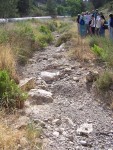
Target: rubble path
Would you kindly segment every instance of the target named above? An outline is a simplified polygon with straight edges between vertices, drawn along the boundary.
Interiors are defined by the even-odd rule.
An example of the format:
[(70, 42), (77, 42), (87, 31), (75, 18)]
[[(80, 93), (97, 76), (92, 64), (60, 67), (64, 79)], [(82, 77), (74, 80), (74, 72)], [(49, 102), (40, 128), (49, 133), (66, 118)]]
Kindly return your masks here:
[[(39, 89), (38, 85), (39, 87), (53, 94), (53, 101), (41, 104), (40, 105), (27, 103), (25, 110), (26, 115), (33, 119), (35, 122), (42, 121), (44, 134), (43, 135), (44, 146), (44, 150), (113, 150), (113, 114), (111, 110), (105, 108), (103, 104), (98, 102), (94, 96), (93, 92), (88, 90), (85, 81), (85, 77), (89, 70), (94, 69), (93, 67), (87, 67), (81, 64), (75, 60), (69, 60), (66, 55), (66, 50), (64, 44), (59, 47), (55, 47), (53, 44), (41, 51), (36, 52), (33, 57), (29, 61), (29, 62), (22, 70), (24, 78), (35, 77), (37, 84), (36, 88)], [(42, 87), (41, 84), (43, 81), (44, 85)], [(55, 34), (56, 38), (60, 35), (56, 35)], [(42, 82), (39, 84), (39, 80)], [(46, 76), (48, 72), (48, 78), (47, 76)], [(50, 75), (49, 73), (54, 73)], [(76, 131), (79, 130), (79, 133)], [(44, 77), (44, 73), (46, 74)]]

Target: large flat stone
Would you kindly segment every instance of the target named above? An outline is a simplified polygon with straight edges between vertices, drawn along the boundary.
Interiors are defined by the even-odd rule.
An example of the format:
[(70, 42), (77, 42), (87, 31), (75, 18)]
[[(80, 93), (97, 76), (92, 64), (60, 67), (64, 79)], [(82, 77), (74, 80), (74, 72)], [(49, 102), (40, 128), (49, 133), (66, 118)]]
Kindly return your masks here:
[(87, 135), (91, 133), (92, 131), (93, 133), (93, 125), (90, 123), (85, 123), (81, 125), (77, 130), (77, 134), (82, 135), (83, 134)]
[(44, 81), (49, 82), (47, 81), (52, 81), (58, 78), (60, 74), (59, 70), (58, 72), (49, 72), (43, 71), (45, 72), (41, 72), (41, 77)]
[(40, 105), (44, 103), (49, 103), (53, 102), (52, 93), (42, 89), (34, 89), (30, 90), (30, 92), (28, 94), (30, 98), (32, 98), (33, 105), (34, 103)]

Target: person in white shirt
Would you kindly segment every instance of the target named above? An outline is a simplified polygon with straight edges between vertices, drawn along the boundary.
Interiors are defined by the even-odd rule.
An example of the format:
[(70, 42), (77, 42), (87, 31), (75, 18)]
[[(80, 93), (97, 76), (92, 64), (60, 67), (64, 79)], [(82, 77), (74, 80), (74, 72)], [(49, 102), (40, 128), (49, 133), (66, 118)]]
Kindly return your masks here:
[(92, 15), (90, 27), (91, 27), (91, 31), (93, 35), (95, 34), (95, 30), (96, 22), (94, 15)]
[(98, 36), (100, 31), (101, 25), (101, 18), (99, 14), (96, 19), (96, 33)]
[(87, 11), (85, 16), (84, 16), (86, 28), (86, 34), (89, 34), (89, 23), (91, 19), (91, 16)]

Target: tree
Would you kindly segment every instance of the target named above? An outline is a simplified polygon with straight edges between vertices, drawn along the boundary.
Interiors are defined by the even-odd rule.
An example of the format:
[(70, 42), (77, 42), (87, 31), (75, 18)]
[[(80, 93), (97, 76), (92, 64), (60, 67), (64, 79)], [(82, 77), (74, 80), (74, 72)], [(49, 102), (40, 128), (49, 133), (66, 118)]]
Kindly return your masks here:
[(101, 7), (103, 5), (108, 2), (113, 1), (111, 0), (90, 0), (90, 2), (92, 2), (95, 8)]
[(57, 11), (56, 2), (55, 0), (47, 0), (47, 10), (49, 15), (54, 17), (55, 16), (57, 15)]
[(65, 15), (65, 7), (61, 5), (60, 4), (57, 8), (57, 11), (58, 15)]
[(0, 17), (3, 18), (13, 17), (17, 16), (17, 12), (18, 12), (17, 8), (17, 4), (18, 0), (0, 0)]
[(33, 4), (33, 0), (19, 0), (18, 3), (18, 9), (20, 16), (27, 16), (30, 12), (30, 10)]
[(71, 16), (76, 16), (79, 12), (80, 14), (82, 10), (83, 12), (83, 6), (82, 8), (83, 4), (83, 1), (81, 0), (66, 0), (67, 6), (69, 10), (69, 12)]

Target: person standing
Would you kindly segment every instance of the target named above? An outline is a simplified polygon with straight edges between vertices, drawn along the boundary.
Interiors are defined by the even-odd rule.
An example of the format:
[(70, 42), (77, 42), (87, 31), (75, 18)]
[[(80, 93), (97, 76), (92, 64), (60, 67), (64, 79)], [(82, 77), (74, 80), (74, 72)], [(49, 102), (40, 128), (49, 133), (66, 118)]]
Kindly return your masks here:
[(101, 21), (100, 33), (99, 31), (100, 36), (106, 37), (105, 36), (105, 30), (104, 26), (105, 22), (105, 18), (102, 14), (100, 21)]
[(82, 13), (80, 17), (80, 22), (79, 20), (80, 28), (80, 33), (81, 37), (85, 37), (86, 35), (86, 29), (85, 20), (84, 13)]
[(99, 14), (98, 13), (96, 20), (96, 35), (100, 36), (99, 35), (101, 24), (101, 19)]
[(91, 34), (94, 35), (95, 35), (95, 31), (96, 21), (94, 15), (92, 15), (91, 20), (90, 26), (91, 28)]
[(78, 14), (76, 22), (77, 22), (78, 34), (80, 34), (80, 22), (79, 24), (80, 18), (80, 14)]
[(86, 31), (86, 35), (90, 33), (89, 28), (89, 23), (91, 19), (91, 16), (89, 12), (86, 12), (85, 19)]
[(111, 39), (113, 40), (113, 14), (110, 14), (109, 17), (108, 26), (110, 38)]

